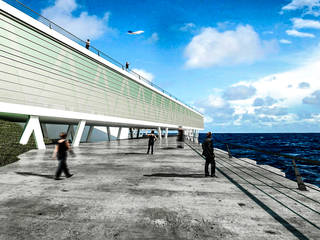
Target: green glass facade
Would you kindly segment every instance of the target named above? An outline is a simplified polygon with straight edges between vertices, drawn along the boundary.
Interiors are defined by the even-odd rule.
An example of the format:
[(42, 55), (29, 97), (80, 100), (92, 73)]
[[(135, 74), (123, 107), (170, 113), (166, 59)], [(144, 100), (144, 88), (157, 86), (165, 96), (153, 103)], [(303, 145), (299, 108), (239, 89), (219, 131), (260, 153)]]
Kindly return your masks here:
[(79, 51), (25, 23), (0, 11), (0, 59), (0, 101), (4, 102), (29, 105), (55, 109), (110, 116), (168, 124), (187, 126), (197, 128), (203, 128), (203, 116), (124, 75), (118, 71)]

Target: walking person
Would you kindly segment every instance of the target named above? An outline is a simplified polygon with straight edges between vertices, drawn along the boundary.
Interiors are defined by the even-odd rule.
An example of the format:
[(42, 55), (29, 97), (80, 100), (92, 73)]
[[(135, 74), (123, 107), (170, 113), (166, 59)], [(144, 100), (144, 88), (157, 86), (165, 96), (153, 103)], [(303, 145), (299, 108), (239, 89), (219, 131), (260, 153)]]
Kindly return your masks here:
[(91, 40), (87, 39), (86, 43), (86, 47), (85, 45), (86, 49), (89, 49), (90, 45), (90, 41)]
[(202, 155), (204, 155), (206, 160), (205, 165), (205, 177), (208, 177), (209, 175), (209, 163), (211, 166), (211, 177), (216, 177), (215, 172), (215, 167), (216, 169), (215, 162), (215, 157), (213, 144), (212, 139), (212, 133), (210, 132), (208, 132), (206, 136), (206, 138), (202, 144), (202, 147), (203, 151)]
[(60, 133), (60, 138), (57, 143), (53, 154), (53, 158), (57, 158), (59, 162), (58, 167), (55, 174), (55, 180), (61, 180), (60, 176), (63, 171), (65, 175), (68, 178), (72, 176), (74, 174), (70, 174), (67, 164), (67, 151), (72, 151), (69, 143), (66, 138), (68, 134), (64, 133)]
[(157, 139), (156, 135), (154, 134), (154, 130), (152, 130), (150, 134), (146, 135), (149, 137), (148, 145), (148, 149), (147, 153), (148, 155), (151, 147), (151, 154), (153, 154), (153, 151), (154, 143)]

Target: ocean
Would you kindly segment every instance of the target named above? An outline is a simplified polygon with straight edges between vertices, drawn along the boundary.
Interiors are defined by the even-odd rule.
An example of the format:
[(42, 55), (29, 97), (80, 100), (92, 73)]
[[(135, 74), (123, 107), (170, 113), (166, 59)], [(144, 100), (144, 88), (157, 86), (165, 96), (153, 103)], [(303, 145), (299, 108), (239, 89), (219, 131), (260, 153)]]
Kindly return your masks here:
[[(213, 135), (214, 147), (226, 150), (226, 145), (218, 142), (219, 141), (247, 147), (249, 147), (267, 151), (280, 153), (293, 156), (320, 161), (320, 133), (217, 133)], [(232, 156), (239, 158), (247, 158), (254, 159), (259, 164), (266, 164), (282, 170), (289, 179), (295, 180), (294, 171), (292, 165), (292, 160), (287, 158), (271, 155), (249, 150), (238, 148), (229, 147), (231, 151)], [(298, 167), (302, 177), (305, 182), (311, 183), (320, 187), (320, 166), (308, 165), (303, 164), (296, 161)], [(202, 142), (207, 134), (201, 132), (199, 135), (199, 141)]]

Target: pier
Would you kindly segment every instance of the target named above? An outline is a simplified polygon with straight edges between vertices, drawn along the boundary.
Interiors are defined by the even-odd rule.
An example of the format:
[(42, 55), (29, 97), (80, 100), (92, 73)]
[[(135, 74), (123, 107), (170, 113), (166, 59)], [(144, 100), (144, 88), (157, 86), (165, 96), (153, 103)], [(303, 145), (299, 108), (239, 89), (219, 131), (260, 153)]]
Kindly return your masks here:
[(74, 176), (60, 181), (53, 180), (57, 162), (51, 158), (53, 146), (48, 146), (46, 150), (32, 150), (20, 156), (20, 161), (0, 168), (0, 238), (5, 240), (38, 239), (320, 239), (320, 189), (307, 183), (307, 191), (298, 191), (296, 182), (286, 179), (280, 171), (268, 166), (256, 165), (254, 160), (229, 158), (227, 153), (215, 148), (218, 178), (204, 177), (204, 161), (201, 155), (201, 146), (193, 142), (186, 142), (184, 149), (177, 149), (175, 138), (170, 137), (156, 142), (154, 155), (146, 155), (147, 139), (136, 139), (95, 143), (85, 143), (74, 149), (76, 156), (68, 159), (69, 167)]

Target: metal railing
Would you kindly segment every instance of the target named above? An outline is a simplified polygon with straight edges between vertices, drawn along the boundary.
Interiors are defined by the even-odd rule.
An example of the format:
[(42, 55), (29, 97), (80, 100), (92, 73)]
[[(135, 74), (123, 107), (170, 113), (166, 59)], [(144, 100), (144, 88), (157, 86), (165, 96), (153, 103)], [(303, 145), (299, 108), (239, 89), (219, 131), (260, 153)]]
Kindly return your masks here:
[[(52, 29), (66, 37), (82, 46), (86, 46), (86, 42), (68, 31), (51, 21), (17, 0), (2, 0), (5, 2), (18, 9), (29, 16), (37, 20)], [(202, 115), (198, 110), (182, 101), (157, 85), (153, 83), (149, 80), (140, 75), (129, 68), (126, 68), (123, 64), (102, 51), (98, 49), (91, 45), (90, 44), (89, 50), (94, 53), (115, 65), (127, 71), (139, 79), (150, 85), (160, 91), (174, 99), (180, 102)]]
[(232, 158), (230, 147), (243, 149), (250, 150), (270, 155), (275, 156), (287, 158), (292, 160), (292, 165), (294, 170), (295, 178), (296, 176), (296, 181), (298, 185), (298, 189), (304, 191), (308, 190), (307, 189), (304, 183), (297, 165), (296, 161), (300, 162), (306, 165), (315, 165), (320, 166), (320, 161), (293, 156), (288, 155), (277, 152), (268, 151), (252, 147), (247, 146), (243, 146), (235, 144), (228, 143), (221, 141), (218, 139), (214, 138), (214, 141), (218, 142), (225, 145), (228, 153), (229, 158)]

